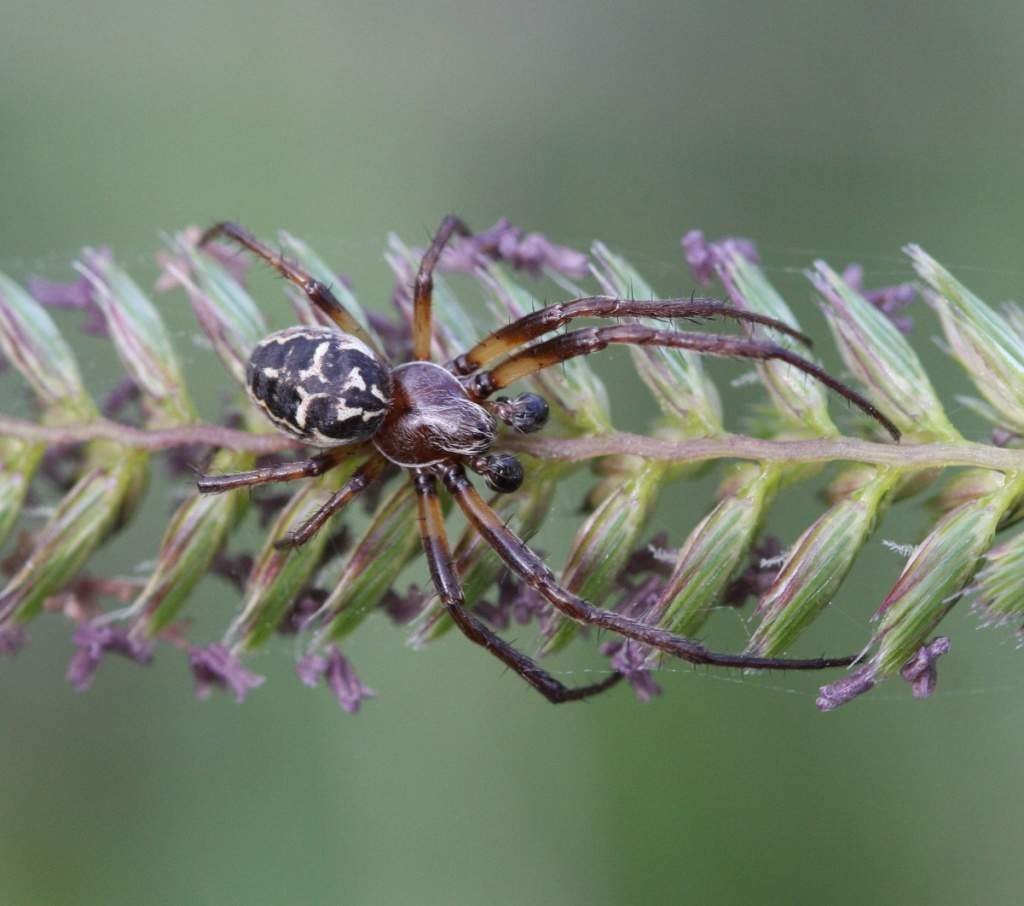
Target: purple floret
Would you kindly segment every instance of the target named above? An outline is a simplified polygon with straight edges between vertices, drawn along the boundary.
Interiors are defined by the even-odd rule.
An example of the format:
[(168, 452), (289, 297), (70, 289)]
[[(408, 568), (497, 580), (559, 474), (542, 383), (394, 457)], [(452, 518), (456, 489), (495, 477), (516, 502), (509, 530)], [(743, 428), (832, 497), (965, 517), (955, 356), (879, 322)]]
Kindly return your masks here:
[(222, 644), (212, 644), (204, 647), (192, 646), (188, 649), (189, 665), (196, 682), (196, 694), (198, 698), (205, 699), (209, 697), (214, 688), (231, 691), (239, 704), (244, 700), (249, 690), (256, 688), (263, 684), (265, 678), (246, 669), (237, 658)]
[(132, 637), (125, 629), (116, 626), (83, 623), (75, 631), (73, 640), (77, 650), (69, 665), (66, 676), (76, 691), (85, 691), (90, 687), (104, 656), (108, 653), (114, 653), (144, 665), (150, 664), (155, 646), (149, 641)]

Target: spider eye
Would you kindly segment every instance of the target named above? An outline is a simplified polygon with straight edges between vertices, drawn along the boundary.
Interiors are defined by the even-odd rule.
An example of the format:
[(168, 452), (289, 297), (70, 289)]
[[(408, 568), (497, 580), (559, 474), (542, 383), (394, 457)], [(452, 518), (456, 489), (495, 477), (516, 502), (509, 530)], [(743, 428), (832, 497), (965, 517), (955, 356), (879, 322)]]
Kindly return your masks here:
[(520, 462), (513, 456), (509, 454), (492, 454), (479, 457), (472, 463), (473, 469), (483, 476), (489, 488), (498, 493), (510, 493), (516, 491), (521, 486), (524, 479), (524, 471)]
[(537, 394), (527, 392), (519, 395), (512, 399), (500, 397), (496, 400), (496, 411), (500, 419), (521, 433), (533, 433), (544, 427), (548, 420), (549, 414), (549, 407), (545, 399)]

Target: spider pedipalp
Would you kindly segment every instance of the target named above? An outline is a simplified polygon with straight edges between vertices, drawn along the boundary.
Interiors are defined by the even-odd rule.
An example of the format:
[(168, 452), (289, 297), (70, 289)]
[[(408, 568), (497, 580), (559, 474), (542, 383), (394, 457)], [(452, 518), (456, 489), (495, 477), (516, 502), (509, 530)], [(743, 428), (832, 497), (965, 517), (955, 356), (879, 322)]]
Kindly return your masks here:
[(528, 434), (541, 430), (547, 423), (550, 411), (547, 401), (537, 393), (525, 392), (513, 398), (501, 397), (496, 398), (491, 407), (493, 412), (500, 420), (520, 433)]
[(477, 457), (468, 463), (471, 469), (482, 476), (490, 489), (498, 493), (510, 493), (519, 489), (523, 482), (525, 475), (522, 464), (516, 457), (506, 453), (498, 453)]

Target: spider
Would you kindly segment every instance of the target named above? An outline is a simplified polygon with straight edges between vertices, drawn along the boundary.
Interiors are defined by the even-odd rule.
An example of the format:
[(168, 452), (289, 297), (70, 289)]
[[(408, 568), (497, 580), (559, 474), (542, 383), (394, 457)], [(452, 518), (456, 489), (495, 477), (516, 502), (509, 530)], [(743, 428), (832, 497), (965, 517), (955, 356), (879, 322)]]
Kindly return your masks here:
[(494, 331), (444, 365), (431, 360), (433, 271), (452, 236), (472, 235), (459, 217), (444, 217), (420, 263), (413, 288), (413, 360), (393, 366), (327, 287), (233, 222), (217, 223), (203, 234), (201, 245), (221, 236), (252, 252), (301, 289), (311, 304), (337, 326), (296, 326), (272, 333), (254, 348), (247, 367), (248, 395), (277, 428), (322, 451), (307, 459), (241, 472), (200, 477), (197, 489), (206, 493), (322, 475), (350, 456), (366, 459), (324, 505), (279, 544), (301, 546), (393, 464), (408, 472), (415, 488), (422, 545), (437, 594), (460, 632), (503, 662), (552, 703), (581, 700), (609, 689), (623, 678), (618, 671), (593, 684), (569, 688), (489, 628), (467, 608), (448, 543), (439, 495), (440, 484), (510, 571), (534, 588), (558, 611), (577, 622), (609, 631), (694, 664), (753, 669), (808, 670), (848, 666), (854, 657), (802, 659), (771, 658), (713, 652), (696, 641), (597, 606), (561, 586), (545, 562), (505, 525), (468, 479), (467, 469), (481, 475), (494, 492), (516, 491), (525, 477), (521, 463), (511, 455), (489, 452), (496, 440), (499, 420), (524, 433), (542, 429), (548, 417), (548, 404), (536, 393), (490, 399), (512, 383), (574, 357), (590, 355), (612, 344), (658, 345), (720, 356), (787, 362), (834, 390), (879, 422), (898, 440), (899, 432), (871, 403), (812, 363), (781, 345), (753, 339), (654, 328), (633, 322), (577, 329), (539, 340), (577, 318), (725, 318), (764, 326), (808, 342), (806, 337), (782, 322), (705, 298), (644, 301), (592, 295), (546, 306)]

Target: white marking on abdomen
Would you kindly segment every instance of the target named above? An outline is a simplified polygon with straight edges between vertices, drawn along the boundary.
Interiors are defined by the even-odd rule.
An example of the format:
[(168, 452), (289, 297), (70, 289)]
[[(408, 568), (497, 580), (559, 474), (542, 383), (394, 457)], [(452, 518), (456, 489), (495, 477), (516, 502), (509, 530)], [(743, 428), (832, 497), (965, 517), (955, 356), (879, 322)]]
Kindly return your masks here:
[(300, 428), (305, 429), (306, 425), (306, 420), (309, 406), (314, 398), (320, 394), (311, 394), (304, 388), (300, 386), (296, 386), (296, 392), (300, 399), (300, 403), (295, 413), (294, 421)]
[(322, 378), (322, 366), (323, 360), (330, 346), (329, 342), (326, 341), (318, 345), (314, 353), (313, 359), (309, 367), (298, 372), (298, 376), (300, 380), (305, 380), (311, 377), (317, 376)]
[(362, 391), (366, 391), (366, 384), (361, 374), (361, 369), (357, 366), (351, 369), (341, 389), (343, 391), (354, 388)]

